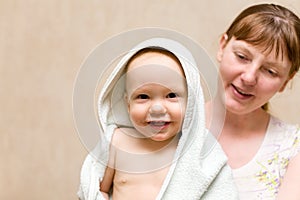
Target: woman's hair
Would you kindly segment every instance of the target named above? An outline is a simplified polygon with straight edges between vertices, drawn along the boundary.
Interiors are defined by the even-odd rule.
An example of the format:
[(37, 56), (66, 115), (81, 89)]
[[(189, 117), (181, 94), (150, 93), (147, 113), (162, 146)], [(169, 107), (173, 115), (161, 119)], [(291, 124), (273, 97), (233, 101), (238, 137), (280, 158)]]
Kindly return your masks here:
[(252, 45), (262, 48), (263, 52), (270, 53), (275, 50), (277, 56), (282, 56), (286, 54), (292, 65), (289, 74), (291, 75), (299, 70), (300, 62), (300, 19), (291, 11), (286, 8), (279, 5), (269, 4), (260, 4), (251, 6), (241, 12), (235, 19), (231, 25), (226, 32), (228, 36), (228, 41), (234, 36), (238, 40), (242, 40)]
[[(259, 48), (264, 52), (268, 54), (275, 50), (276, 56), (282, 56), (287, 55), (287, 57), (291, 63), (291, 67), (289, 73), (291, 77), (299, 70), (300, 62), (300, 19), (293, 12), (286, 8), (279, 5), (269, 4), (258, 4), (249, 7), (242, 11), (235, 19), (226, 32), (229, 41), (233, 36), (237, 40), (242, 40), (250, 44)], [(267, 110), (267, 104), (264, 104), (263, 109)]]

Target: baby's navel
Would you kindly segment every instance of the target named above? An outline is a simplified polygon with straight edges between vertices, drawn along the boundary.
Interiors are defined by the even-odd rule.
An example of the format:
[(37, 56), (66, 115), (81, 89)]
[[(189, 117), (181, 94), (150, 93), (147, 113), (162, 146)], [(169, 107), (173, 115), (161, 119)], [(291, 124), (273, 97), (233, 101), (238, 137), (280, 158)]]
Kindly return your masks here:
[(124, 184), (128, 181), (127, 180), (123, 178), (122, 180), (121, 178), (121, 183)]

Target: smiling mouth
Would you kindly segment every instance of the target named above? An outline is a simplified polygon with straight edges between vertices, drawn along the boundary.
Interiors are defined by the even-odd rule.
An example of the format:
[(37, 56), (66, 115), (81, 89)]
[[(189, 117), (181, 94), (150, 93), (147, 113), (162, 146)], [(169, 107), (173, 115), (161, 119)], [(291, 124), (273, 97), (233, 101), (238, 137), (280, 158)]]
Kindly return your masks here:
[(234, 85), (232, 84), (231, 83), (232, 86), (238, 94), (239, 94), (246, 97), (250, 97), (254, 96), (254, 95), (247, 93), (246, 93), (242, 91)]
[(156, 129), (162, 129), (169, 125), (170, 123), (171, 122), (161, 121), (151, 121), (147, 123), (153, 128)]

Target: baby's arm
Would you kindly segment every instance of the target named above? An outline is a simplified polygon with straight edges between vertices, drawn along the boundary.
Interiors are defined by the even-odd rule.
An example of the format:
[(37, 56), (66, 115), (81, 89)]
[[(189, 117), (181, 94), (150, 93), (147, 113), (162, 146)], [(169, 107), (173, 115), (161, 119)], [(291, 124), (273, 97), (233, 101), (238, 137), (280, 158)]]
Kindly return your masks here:
[(300, 179), (299, 173), (300, 165), (300, 153), (298, 153), (298, 155), (291, 160), (287, 168), (287, 170), (284, 176), (283, 182), (282, 183), (280, 187), (279, 193), (277, 199), (278, 200), (286, 199), (293, 200), (300, 200), (300, 189), (299, 191)]
[(115, 136), (118, 129), (116, 129), (114, 133), (112, 138), (112, 142), (110, 146), (109, 155), (108, 165), (107, 166), (101, 182), (100, 183), (100, 191), (105, 198), (107, 200), (109, 200), (109, 193), (111, 190), (112, 189), (115, 172), (114, 166), (115, 164), (115, 153), (116, 155), (115, 149), (116, 141)]
[(113, 168), (107, 167), (105, 173), (101, 182), (100, 183), (100, 190), (102, 194), (105, 198), (105, 199), (109, 200), (109, 196), (108, 194), (110, 190), (113, 183), (114, 176), (115, 170)]

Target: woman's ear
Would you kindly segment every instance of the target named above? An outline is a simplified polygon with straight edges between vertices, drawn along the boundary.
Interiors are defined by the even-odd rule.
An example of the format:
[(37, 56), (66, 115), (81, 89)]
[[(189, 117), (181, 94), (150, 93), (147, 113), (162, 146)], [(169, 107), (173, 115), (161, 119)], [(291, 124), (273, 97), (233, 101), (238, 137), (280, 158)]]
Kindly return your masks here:
[(225, 32), (221, 37), (219, 43), (219, 48), (217, 54), (217, 58), (218, 62), (221, 62), (223, 54), (223, 51), (225, 47), (228, 42), (228, 36)]
[(293, 72), (289, 77), (284, 83), (282, 87), (280, 88), (279, 92), (283, 92), (289, 82), (291, 82), (296, 73), (297, 72)]

